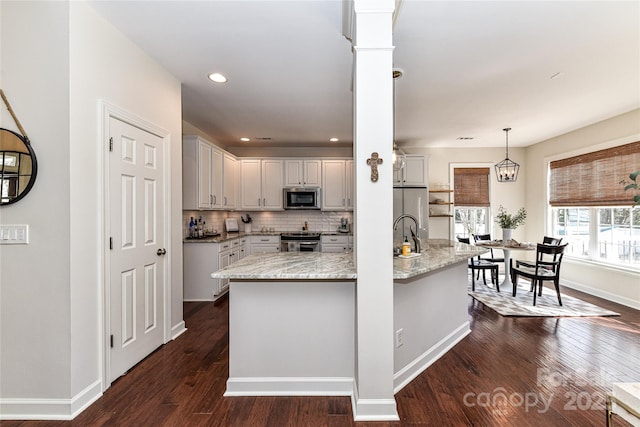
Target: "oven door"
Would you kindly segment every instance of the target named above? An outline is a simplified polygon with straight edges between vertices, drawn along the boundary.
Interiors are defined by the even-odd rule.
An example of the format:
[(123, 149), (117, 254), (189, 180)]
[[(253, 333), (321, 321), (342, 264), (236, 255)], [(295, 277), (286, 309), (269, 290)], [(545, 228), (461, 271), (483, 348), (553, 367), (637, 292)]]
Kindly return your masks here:
[(299, 251), (304, 252), (314, 252), (319, 250), (319, 242), (317, 241), (303, 241), (299, 242)]

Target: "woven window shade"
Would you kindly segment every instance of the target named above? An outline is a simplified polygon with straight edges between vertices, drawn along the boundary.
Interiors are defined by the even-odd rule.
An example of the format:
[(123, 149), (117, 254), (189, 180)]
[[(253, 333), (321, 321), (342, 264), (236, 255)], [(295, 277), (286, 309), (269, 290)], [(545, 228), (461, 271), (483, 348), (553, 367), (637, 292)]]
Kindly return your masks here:
[(489, 198), (489, 180), (490, 168), (454, 168), (454, 201), (456, 206), (468, 206), (477, 207), (490, 205)]
[(625, 180), (629, 181), (629, 174), (640, 169), (640, 141), (628, 144), (573, 157), (556, 161), (550, 162), (550, 178), (549, 185), (551, 206), (628, 206), (633, 204), (632, 195), (624, 190), (624, 185), (619, 182)]

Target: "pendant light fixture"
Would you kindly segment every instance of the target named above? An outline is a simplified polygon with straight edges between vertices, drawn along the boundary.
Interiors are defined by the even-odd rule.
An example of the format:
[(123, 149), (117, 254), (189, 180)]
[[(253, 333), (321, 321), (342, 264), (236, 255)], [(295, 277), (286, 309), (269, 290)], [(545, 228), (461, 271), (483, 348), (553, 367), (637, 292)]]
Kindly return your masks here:
[(396, 113), (395, 102), (395, 80), (396, 80), (402, 77), (403, 73), (402, 69), (393, 69), (392, 73), (393, 83), (393, 142), (392, 163), (394, 171), (402, 170), (406, 164), (406, 157), (404, 151), (399, 148), (398, 147), (395, 141), (395, 117)]
[(515, 182), (517, 179), (519, 168), (519, 164), (514, 162), (509, 159), (508, 154), (508, 133), (512, 128), (504, 128), (503, 130), (506, 134), (506, 155), (504, 160), (500, 162), (495, 165), (495, 169), (498, 181), (501, 182)]

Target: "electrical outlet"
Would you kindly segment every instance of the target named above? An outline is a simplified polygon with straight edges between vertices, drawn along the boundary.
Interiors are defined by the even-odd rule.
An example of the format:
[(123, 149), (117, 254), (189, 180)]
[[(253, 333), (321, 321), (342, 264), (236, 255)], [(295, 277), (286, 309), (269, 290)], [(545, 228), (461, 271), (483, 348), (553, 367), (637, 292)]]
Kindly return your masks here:
[(403, 333), (403, 329), (401, 328), (395, 332), (395, 347), (398, 348), (402, 346), (404, 342)]

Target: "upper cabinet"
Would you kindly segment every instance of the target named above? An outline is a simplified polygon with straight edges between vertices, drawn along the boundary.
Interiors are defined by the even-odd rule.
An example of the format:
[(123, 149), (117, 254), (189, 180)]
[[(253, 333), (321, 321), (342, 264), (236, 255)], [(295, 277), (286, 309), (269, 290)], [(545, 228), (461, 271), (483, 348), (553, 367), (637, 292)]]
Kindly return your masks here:
[(240, 204), (242, 209), (249, 210), (283, 210), (283, 160), (242, 159), (240, 162)]
[(322, 177), (321, 173), (322, 167), (322, 162), (318, 160), (288, 159), (284, 161), (285, 167), (285, 187), (320, 187)]
[(329, 211), (344, 211), (353, 209), (353, 160), (324, 160), (322, 163), (322, 210)]
[[(224, 171), (225, 166), (231, 167), (231, 161), (236, 162), (235, 157), (198, 136), (184, 136), (183, 141), (183, 209), (228, 209), (229, 205), (225, 206), (225, 179), (227, 175)], [(231, 182), (235, 193), (235, 178)], [(235, 207), (235, 195), (231, 200)]]
[(237, 159), (232, 155), (228, 153), (225, 153), (223, 163), (223, 177), (222, 196), (224, 209), (232, 209), (236, 208), (236, 191), (237, 163)]
[(425, 156), (408, 154), (406, 157), (405, 167), (399, 170), (394, 171), (394, 186), (427, 186), (428, 178), (428, 173), (427, 160)]

